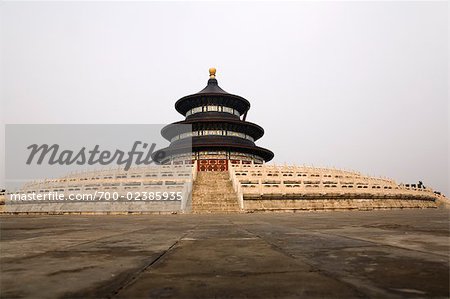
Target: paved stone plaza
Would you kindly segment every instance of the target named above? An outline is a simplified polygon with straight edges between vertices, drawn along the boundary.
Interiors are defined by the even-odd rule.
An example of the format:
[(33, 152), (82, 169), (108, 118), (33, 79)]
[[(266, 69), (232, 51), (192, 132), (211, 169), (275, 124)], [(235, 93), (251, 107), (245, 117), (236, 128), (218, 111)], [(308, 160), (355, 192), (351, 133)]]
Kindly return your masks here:
[(337, 297), (341, 298), (370, 297), (386, 298), (417, 297), (449, 298), (449, 215), (446, 209), (285, 213), (275, 214), (188, 215), (96, 216), (1, 216), (1, 298), (53, 298), (62, 297), (95, 298), (109, 297), (128, 298), (248, 298)]

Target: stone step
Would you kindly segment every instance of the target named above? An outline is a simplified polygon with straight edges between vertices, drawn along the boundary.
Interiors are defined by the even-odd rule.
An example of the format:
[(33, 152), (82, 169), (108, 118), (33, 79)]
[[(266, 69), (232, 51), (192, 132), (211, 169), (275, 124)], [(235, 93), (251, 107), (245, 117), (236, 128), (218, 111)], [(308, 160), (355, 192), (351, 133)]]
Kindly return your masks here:
[(233, 213), (240, 212), (237, 195), (234, 190), (231, 181), (230, 182), (228, 172), (198, 172), (197, 177), (194, 183), (192, 195), (192, 213)]

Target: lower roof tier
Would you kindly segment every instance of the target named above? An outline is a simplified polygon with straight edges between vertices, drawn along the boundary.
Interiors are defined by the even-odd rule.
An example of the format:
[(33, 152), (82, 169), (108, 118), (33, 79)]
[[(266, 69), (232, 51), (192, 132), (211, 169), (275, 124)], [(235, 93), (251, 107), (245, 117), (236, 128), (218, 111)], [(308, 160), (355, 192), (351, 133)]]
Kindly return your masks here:
[(172, 144), (168, 147), (157, 151), (153, 154), (153, 159), (157, 162), (161, 162), (165, 160), (169, 157), (187, 153), (191, 152), (212, 151), (227, 151), (238, 152), (247, 154), (251, 154), (262, 158), (266, 162), (270, 161), (274, 156), (273, 152), (267, 149), (260, 147), (248, 144), (239, 144), (235, 143), (231, 144), (227, 142), (200, 142), (202, 141), (196, 142), (193, 141), (192, 146), (185, 144)]

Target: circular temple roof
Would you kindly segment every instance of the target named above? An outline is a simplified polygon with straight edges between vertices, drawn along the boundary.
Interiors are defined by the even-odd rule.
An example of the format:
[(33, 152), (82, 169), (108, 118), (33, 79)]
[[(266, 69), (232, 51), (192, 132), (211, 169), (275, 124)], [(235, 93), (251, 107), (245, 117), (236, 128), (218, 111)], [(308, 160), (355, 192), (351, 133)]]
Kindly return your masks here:
[(176, 110), (183, 115), (185, 115), (187, 111), (193, 108), (208, 104), (211, 104), (227, 106), (238, 110), (240, 114), (244, 114), (248, 110), (250, 109), (250, 102), (244, 98), (233, 94), (228, 93), (219, 87), (217, 79), (215, 79), (215, 68), (214, 70), (214, 75), (211, 75), (207, 85), (205, 88), (197, 93), (183, 97), (176, 102), (175, 105)]

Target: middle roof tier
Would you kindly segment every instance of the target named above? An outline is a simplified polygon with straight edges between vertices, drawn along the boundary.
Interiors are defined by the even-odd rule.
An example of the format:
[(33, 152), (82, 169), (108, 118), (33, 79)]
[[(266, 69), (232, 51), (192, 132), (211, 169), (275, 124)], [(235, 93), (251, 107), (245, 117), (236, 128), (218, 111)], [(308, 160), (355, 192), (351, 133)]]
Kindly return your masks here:
[[(238, 132), (252, 137), (255, 142), (264, 135), (264, 129), (258, 125), (250, 122), (231, 118), (206, 117), (204, 118), (188, 119), (170, 124), (164, 127), (161, 131), (162, 136), (169, 141), (174, 137), (180, 134), (185, 133), (204, 130), (221, 130), (233, 132)], [(181, 126), (179, 125), (192, 125), (190, 126)]]

